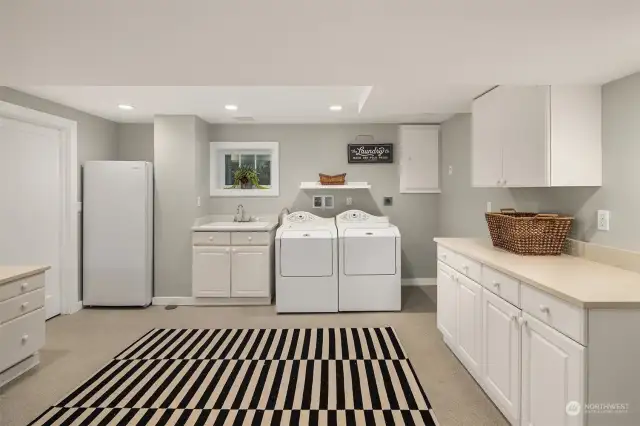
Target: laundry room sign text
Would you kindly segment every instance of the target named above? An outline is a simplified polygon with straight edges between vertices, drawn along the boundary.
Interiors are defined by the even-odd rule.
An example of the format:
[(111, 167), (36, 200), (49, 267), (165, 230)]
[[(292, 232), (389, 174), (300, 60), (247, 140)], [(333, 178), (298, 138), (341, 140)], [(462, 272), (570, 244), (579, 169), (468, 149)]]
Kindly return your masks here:
[(393, 163), (393, 144), (357, 144), (348, 144), (348, 163)]

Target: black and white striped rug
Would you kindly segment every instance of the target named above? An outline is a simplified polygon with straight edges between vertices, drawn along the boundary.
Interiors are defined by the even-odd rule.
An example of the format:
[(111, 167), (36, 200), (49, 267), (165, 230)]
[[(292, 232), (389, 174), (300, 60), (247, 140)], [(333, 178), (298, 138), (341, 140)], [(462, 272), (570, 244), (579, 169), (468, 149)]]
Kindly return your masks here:
[(437, 425), (431, 406), (393, 329), (387, 328), (274, 329), (154, 329), (127, 348), (108, 364), (34, 421), (32, 425), (255, 425)]

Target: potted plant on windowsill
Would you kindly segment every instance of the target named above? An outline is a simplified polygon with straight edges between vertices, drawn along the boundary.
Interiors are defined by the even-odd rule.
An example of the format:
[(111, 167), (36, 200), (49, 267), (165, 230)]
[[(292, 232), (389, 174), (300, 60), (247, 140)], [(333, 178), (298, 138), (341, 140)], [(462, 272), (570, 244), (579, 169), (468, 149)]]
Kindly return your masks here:
[(234, 181), (232, 185), (227, 189), (235, 189), (239, 188), (244, 189), (251, 189), (255, 188), (260, 189), (267, 189), (267, 188), (259, 184), (259, 174), (254, 168), (247, 166), (242, 166), (237, 169), (234, 173)]

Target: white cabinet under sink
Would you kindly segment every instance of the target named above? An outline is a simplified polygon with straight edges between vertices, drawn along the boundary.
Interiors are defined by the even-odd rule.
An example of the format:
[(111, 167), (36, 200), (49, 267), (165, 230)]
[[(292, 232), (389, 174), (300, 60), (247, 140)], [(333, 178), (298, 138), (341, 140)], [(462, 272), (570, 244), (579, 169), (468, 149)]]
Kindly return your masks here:
[(192, 286), (192, 292), (197, 304), (270, 304), (273, 292), (274, 278), (273, 264), (274, 248), (274, 230), (269, 231), (249, 232), (240, 231), (236, 232), (220, 231), (209, 232), (197, 231), (193, 233)]
[(472, 185), (476, 187), (540, 187), (563, 186), (602, 186), (601, 107), (601, 90), (599, 86), (555, 86), (499, 86), (476, 99), (473, 103), (472, 114)]

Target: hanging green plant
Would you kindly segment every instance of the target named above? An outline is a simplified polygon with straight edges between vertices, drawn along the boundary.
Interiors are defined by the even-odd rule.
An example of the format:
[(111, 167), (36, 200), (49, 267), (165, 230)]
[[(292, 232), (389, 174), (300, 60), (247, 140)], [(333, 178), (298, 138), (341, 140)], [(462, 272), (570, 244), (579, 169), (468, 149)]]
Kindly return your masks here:
[(234, 173), (234, 180), (233, 184), (226, 189), (238, 188), (247, 189), (252, 187), (252, 186), (258, 189), (267, 189), (267, 188), (259, 184), (259, 174), (254, 168), (247, 166), (240, 166)]

